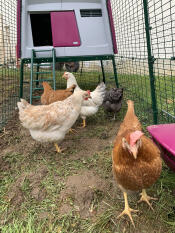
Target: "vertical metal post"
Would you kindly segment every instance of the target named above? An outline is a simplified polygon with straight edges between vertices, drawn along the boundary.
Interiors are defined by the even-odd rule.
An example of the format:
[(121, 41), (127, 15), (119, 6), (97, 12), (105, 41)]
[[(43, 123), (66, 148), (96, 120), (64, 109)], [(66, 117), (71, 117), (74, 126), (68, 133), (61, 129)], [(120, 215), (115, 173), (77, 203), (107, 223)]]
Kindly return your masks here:
[(56, 89), (56, 82), (55, 73), (55, 69), (56, 57), (55, 50), (53, 47), (52, 54), (53, 62), (52, 66), (53, 76), (53, 87), (55, 91)]
[(23, 96), (23, 83), (24, 69), (24, 64), (23, 59), (21, 59), (20, 72), (20, 88), (19, 97), (22, 98)]
[(102, 71), (103, 79), (104, 84), (105, 82), (105, 74), (104, 70), (103, 61), (101, 60), (100, 59)]
[(147, 47), (148, 58), (149, 72), (150, 81), (151, 93), (152, 104), (153, 114), (153, 120), (154, 124), (157, 124), (158, 120), (157, 117), (158, 113), (157, 106), (156, 94), (155, 87), (155, 77), (153, 68), (155, 59), (154, 58), (152, 55), (151, 48), (151, 43), (150, 32), (151, 28), (149, 24), (148, 4), (148, 0), (143, 0), (144, 10), (145, 28), (146, 33)]
[(30, 70), (31, 68), (30, 79), (30, 104), (32, 104), (32, 100), (33, 88), (33, 69), (34, 57), (35, 53), (33, 49), (32, 51), (31, 64)]
[(115, 82), (118, 89), (119, 87), (119, 86), (117, 74), (117, 70), (115, 61), (115, 57), (113, 55), (112, 59), (114, 74)]

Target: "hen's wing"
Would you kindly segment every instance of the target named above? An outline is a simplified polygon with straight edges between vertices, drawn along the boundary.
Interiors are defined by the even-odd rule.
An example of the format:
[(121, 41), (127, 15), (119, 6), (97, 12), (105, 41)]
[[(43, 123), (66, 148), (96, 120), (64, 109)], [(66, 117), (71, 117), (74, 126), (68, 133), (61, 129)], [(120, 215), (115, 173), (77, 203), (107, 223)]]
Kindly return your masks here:
[(19, 109), (19, 117), (22, 124), (25, 128), (36, 130), (42, 130), (44, 131), (54, 126), (61, 127), (64, 123), (66, 121), (71, 117), (70, 114), (73, 109), (72, 102), (70, 98), (63, 101), (59, 101), (49, 105), (44, 105), (36, 106), (30, 105), (28, 104), (27, 108), (23, 109)]
[(123, 92), (123, 88), (111, 88), (110, 90), (106, 92), (103, 103), (103, 106), (106, 111), (113, 112), (117, 112), (121, 109), (122, 105)]

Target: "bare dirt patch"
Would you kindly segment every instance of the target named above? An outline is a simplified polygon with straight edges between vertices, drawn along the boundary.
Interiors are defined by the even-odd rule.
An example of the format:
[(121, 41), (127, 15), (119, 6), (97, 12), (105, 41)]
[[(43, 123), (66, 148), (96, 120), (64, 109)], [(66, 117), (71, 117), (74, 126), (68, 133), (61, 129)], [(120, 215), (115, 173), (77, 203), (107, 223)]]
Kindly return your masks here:
[[(68, 214), (73, 208), (77, 210), (81, 217), (85, 218), (88, 217), (93, 216), (94, 213), (96, 213), (96, 204), (98, 203), (95, 203), (98, 195), (104, 196), (103, 195), (104, 190), (109, 189), (109, 185), (103, 180), (96, 175), (91, 171), (80, 171), (79, 174), (74, 175), (68, 177), (64, 190), (60, 193), (60, 197), (63, 203), (61, 206), (60, 210), (60, 214)], [(73, 202), (73, 205), (70, 203)]]

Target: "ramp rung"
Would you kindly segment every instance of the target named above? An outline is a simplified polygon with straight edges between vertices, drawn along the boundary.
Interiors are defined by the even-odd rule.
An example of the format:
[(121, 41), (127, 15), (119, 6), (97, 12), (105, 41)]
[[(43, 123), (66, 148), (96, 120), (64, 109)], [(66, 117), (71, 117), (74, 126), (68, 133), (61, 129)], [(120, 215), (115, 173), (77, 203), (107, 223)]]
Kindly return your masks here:
[(39, 88), (33, 88), (33, 90), (43, 90), (43, 88), (41, 87)]
[(53, 79), (40, 79), (38, 80), (33, 80), (33, 82), (38, 82), (49, 81), (53, 81)]
[(34, 52), (52, 52), (54, 50), (52, 49), (49, 49), (45, 50), (34, 50)]
[(42, 66), (51, 67), (52, 63), (40, 64), (33, 63), (35, 64), (32, 65), (41, 67)]
[(38, 99), (41, 97), (39, 96), (34, 96), (31, 98)]
[(35, 74), (51, 74), (53, 72), (50, 71), (46, 71), (48, 72), (32, 72)]

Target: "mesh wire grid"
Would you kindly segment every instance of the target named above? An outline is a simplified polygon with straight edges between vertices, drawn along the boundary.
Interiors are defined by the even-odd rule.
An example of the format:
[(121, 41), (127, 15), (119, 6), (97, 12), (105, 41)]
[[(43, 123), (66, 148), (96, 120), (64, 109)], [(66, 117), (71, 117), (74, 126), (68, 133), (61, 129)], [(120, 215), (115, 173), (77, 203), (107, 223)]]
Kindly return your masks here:
[[(119, 85), (124, 88), (125, 99), (132, 99), (135, 103), (136, 112), (144, 124), (160, 123), (175, 122), (175, 36), (175, 6), (172, 0), (111, 0), (118, 49), (118, 53), (115, 58), (118, 77)], [(1, 0), (0, 3), (0, 128), (2, 128), (7, 120), (12, 117), (19, 97), (19, 84), (20, 74), (16, 58), (17, 29), (16, 28), (16, 12), (17, 4), (16, 0)], [(102, 78), (102, 72), (99, 61), (87, 62), (80, 61), (79, 71), (75, 74), (81, 87), (92, 90)], [(115, 85), (111, 61), (103, 61), (104, 67), (107, 78), (107, 82), (111, 87)], [(26, 99), (29, 94), (30, 66), (25, 63), (24, 70), (24, 96)], [(65, 88), (66, 84), (61, 77), (64, 71), (56, 71), (56, 76), (57, 88)]]
[[(99, 83), (103, 81), (103, 74), (101, 65), (101, 61), (97, 60), (98, 61), (79, 61), (79, 68), (76, 72), (72, 72), (76, 78), (78, 84), (82, 89), (87, 90), (94, 90)], [(109, 88), (115, 86), (115, 82), (114, 75), (113, 65), (111, 60), (103, 60), (104, 73), (107, 87)], [(58, 69), (56, 68), (55, 77), (56, 75), (56, 89), (65, 89), (66, 87), (66, 80), (62, 77), (65, 71), (67, 71), (65, 62), (60, 67), (56, 62), (56, 66)], [(23, 90), (24, 98), (28, 98), (29, 96), (30, 74), (30, 64), (25, 64), (24, 67), (24, 81)], [(37, 79), (48, 79), (47, 74), (40, 74)], [(40, 97), (43, 92), (43, 90), (39, 91), (36, 91), (32, 94)], [(47, 66), (40, 68), (40, 71), (47, 71), (53, 69), (51, 68), (47, 68)], [(35, 104), (40, 103), (40, 100), (32, 102)], [(39, 88), (42, 87), (42, 82), (39, 82)], [(34, 72), (35, 72), (37, 68), (35, 68)], [(52, 82), (48, 82), (51, 84), (52, 86)]]
[(17, 68), (16, 59), (16, 32), (17, 34), (16, 25), (16, 0), (1, 0), (0, 3), (0, 130), (4, 126), (5, 122), (11, 117), (13, 116), (16, 105), (18, 99), (19, 87), (19, 72)]
[[(119, 52), (116, 57), (119, 85), (124, 87), (125, 93), (125, 97), (134, 100), (137, 113), (145, 124), (155, 123), (175, 122), (175, 103), (174, 101), (175, 95), (174, 85), (175, 79), (175, 6), (172, 0), (116, 0), (118, 1), (112, 0), (113, 15), (115, 26), (117, 42)], [(152, 69), (152, 73), (150, 73), (150, 69)]]

